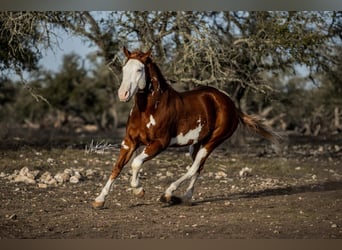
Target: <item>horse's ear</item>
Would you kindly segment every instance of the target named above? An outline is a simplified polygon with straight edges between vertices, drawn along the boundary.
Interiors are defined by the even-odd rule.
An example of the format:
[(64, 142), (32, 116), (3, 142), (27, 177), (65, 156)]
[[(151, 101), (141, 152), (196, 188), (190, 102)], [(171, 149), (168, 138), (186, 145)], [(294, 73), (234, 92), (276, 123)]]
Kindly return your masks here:
[(123, 50), (123, 51), (126, 57), (129, 58), (129, 57), (131, 54), (131, 53), (124, 45)]
[(146, 53), (143, 54), (142, 59), (144, 61), (145, 61), (151, 56), (152, 50), (153, 49), (149, 49)]

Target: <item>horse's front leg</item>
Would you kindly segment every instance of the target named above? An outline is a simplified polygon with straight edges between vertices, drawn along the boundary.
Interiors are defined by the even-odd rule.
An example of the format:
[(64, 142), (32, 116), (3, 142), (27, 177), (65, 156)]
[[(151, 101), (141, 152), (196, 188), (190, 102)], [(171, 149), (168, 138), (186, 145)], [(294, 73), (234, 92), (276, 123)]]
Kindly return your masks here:
[(94, 202), (92, 203), (92, 207), (96, 209), (101, 209), (104, 207), (105, 199), (108, 195), (112, 185), (114, 181), (120, 173), (123, 167), (127, 164), (138, 145), (129, 139), (127, 138), (125, 139), (124, 139), (121, 145), (120, 153), (118, 159), (116, 163), (113, 167), (112, 172), (106, 184), (103, 188), (101, 192), (96, 198)]
[(133, 192), (136, 196), (141, 198), (144, 196), (145, 192), (139, 181), (139, 172), (144, 162), (145, 162), (153, 158), (165, 148), (162, 143), (158, 142), (160, 141), (155, 141), (154, 143), (148, 144), (140, 154), (134, 158), (131, 165), (132, 169), (132, 173), (131, 186), (133, 188)]

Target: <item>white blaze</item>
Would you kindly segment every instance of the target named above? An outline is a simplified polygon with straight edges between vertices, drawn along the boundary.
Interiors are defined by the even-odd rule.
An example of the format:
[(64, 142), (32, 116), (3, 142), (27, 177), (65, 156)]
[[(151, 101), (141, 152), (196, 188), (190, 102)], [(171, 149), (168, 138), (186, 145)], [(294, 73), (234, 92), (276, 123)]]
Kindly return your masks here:
[(123, 77), (121, 85), (118, 92), (120, 100), (123, 101), (127, 101), (136, 93), (138, 89), (144, 89), (146, 85), (145, 75), (144, 64), (138, 60), (136, 59), (130, 59), (128, 61), (123, 68)]

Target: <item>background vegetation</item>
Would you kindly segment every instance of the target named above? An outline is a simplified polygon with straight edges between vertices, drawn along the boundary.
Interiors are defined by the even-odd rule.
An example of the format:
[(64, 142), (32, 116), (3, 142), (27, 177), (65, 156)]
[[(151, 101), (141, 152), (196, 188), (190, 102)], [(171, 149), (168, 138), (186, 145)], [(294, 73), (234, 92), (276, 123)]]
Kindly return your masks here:
[[(276, 12), (272, 11), (254, 12), (241, 11), (233, 12), (163, 12), (159, 11), (147, 12), (89, 12), (0, 12), (0, 128), (4, 137), (12, 127), (49, 128), (77, 131), (92, 130), (112, 130), (126, 121), (128, 105), (118, 104), (116, 93), (121, 80), (121, 68), (123, 60), (122, 47), (146, 50), (152, 47), (154, 60), (159, 64), (166, 78), (176, 89), (187, 90), (199, 84), (212, 85), (228, 92), (240, 108), (247, 112), (254, 113), (267, 119), (269, 124), (279, 129), (313, 135), (341, 133), (342, 101), (342, 12)], [(43, 51), (49, 49), (58, 50), (58, 29), (62, 29), (72, 36), (79, 36), (90, 46), (94, 46), (95, 53), (88, 56), (92, 63), (91, 68), (85, 66), (81, 58), (75, 54), (65, 55), (60, 72), (50, 72), (37, 67)], [(12, 70), (22, 77), (20, 81), (15, 81), (8, 76)], [(30, 80), (24, 78), (24, 72), (30, 72)]]

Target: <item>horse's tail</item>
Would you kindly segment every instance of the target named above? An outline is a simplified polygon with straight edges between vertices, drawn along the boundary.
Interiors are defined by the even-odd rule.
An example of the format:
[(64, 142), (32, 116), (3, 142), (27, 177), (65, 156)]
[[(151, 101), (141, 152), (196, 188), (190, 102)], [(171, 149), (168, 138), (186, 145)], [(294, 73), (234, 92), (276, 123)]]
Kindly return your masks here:
[(240, 123), (246, 127), (250, 130), (260, 135), (275, 144), (278, 145), (281, 139), (282, 139), (280, 135), (277, 133), (270, 127), (264, 124), (260, 119), (255, 116), (251, 115), (244, 114), (241, 110), (237, 110), (238, 115)]

